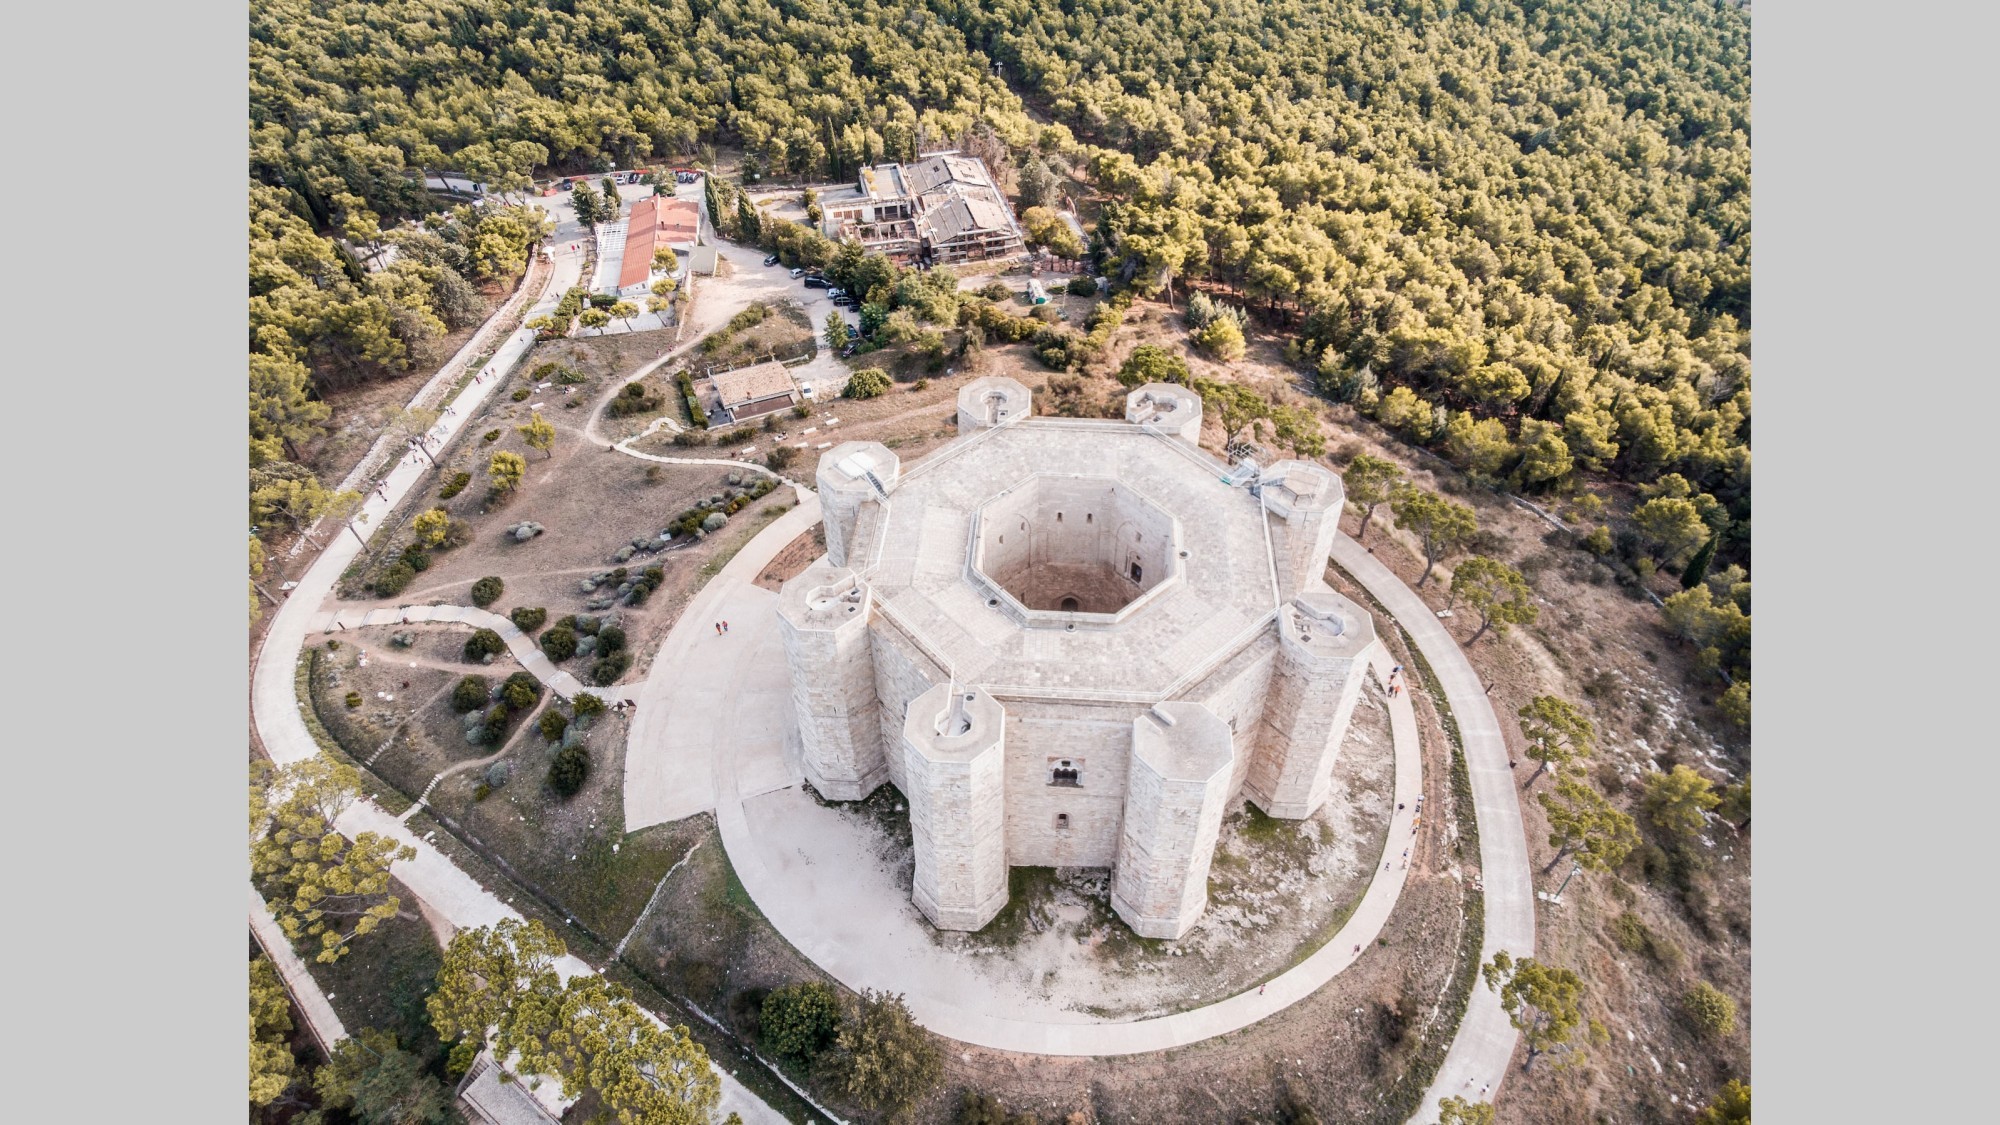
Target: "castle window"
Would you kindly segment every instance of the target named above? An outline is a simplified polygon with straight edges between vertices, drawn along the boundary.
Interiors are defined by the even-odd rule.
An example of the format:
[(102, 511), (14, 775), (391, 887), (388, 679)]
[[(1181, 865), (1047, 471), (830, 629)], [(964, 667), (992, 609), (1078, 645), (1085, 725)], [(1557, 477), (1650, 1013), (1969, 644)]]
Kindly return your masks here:
[(1093, 522), (1093, 514), (1087, 512), (1086, 516), (1086, 520), (1087, 524)]
[(1052, 767), (1049, 784), (1053, 786), (1080, 787), (1081, 770), (1071, 759), (1058, 759)]
[(1142, 582), (1142, 566), (1135, 561), (1130, 564), (1130, 580), (1136, 583)]
[(1056, 518), (1059, 523), (1063, 521), (1063, 512), (1056, 512)]
[(1077, 598), (1073, 597), (1065, 597), (1061, 600), (1060, 607), (1063, 612), (1076, 612), (1080, 608), (1080, 604)]
[(1054, 826), (1057, 831), (1067, 831), (1070, 827), (1070, 818), (1068, 814), (1064, 813), (1058, 813), (1055, 817), (1055, 822)]

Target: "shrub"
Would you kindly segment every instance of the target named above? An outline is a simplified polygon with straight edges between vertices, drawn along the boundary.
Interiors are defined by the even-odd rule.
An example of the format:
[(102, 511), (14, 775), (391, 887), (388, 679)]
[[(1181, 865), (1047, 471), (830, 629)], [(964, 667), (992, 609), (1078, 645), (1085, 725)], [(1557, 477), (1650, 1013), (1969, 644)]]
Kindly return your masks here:
[(484, 773), (485, 784), (496, 790), (503, 787), (511, 777), (511, 768), (506, 761), (491, 763)]
[(807, 404), (802, 402), (792, 407), (791, 412), (794, 418), (803, 420), (811, 416), (811, 407)]
[(915, 1100), (935, 1085), (941, 1072), (940, 1050), (932, 1036), (915, 1022), (900, 995), (864, 991), (858, 1010), (851, 1019), (843, 1020), (836, 1037), (839, 1061), (834, 1070), (842, 1093), (871, 1109), (887, 1112), (891, 1117), (900, 1116)]
[(344, 700), (345, 704), (350, 710), (360, 708), (363, 703), (363, 698), (359, 691), (349, 691), (346, 695)]
[(470, 712), (486, 705), (491, 695), (489, 683), (484, 676), (468, 675), (461, 679), (454, 689), (451, 699), (451, 704), (454, 711), (462, 714)]
[(455, 1044), (449, 1053), (446, 1064), (446, 1073), (448, 1078), (456, 1080), (465, 1074), (476, 1059), (483, 1044), (480, 1040), (468, 1037)]
[(550, 629), (540, 637), (539, 643), (544, 653), (551, 661), (559, 663), (568, 659), (575, 654), (577, 646), (577, 635), (572, 625), (564, 623), (560, 623)]
[(978, 295), (990, 302), (1003, 303), (1011, 299), (1013, 295), (1012, 290), (1005, 284), (996, 280), (987, 284), (978, 290)]
[(519, 712), (528, 710), (534, 706), (539, 696), (539, 689), (532, 681), (525, 683), (511, 676), (503, 685), (501, 698), (511, 711)]
[(712, 533), (720, 530), (726, 525), (727, 517), (723, 512), (716, 511), (710, 513), (702, 519), (699, 526), (703, 532)]
[(516, 402), (523, 402), (532, 395), (533, 387), (521, 387), (513, 391), (510, 396), (511, 401)]
[(767, 465), (775, 471), (782, 471), (791, 465), (797, 459), (797, 451), (795, 447), (780, 445), (772, 448), (765, 458)]
[(635, 381), (625, 385), (607, 406), (607, 413), (614, 417), (619, 417), (658, 410), (664, 405), (664, 397), (650, 391), (643, 381)]
[(538, 722), (538, 729), (545, 739), (551, 743), (559, 742), (567, 729), (569, 721), (560, 711), (548, 710), (543, 713)]
[(1246, 349), (1242, 328), (1231, 318), (1219, 316), (1193, 335), (1194, 343), (1215, 358), (1225, 361), (1231, 361), (1241, 358)]
[(482, 722), (491, 740), (497, 740), (505, 728), (511, 716), (509, 708), (504, 701), (494, 703), (485, 713)]
[(877, 397), (889, 389), (891, 382), (886, 372), (879, 368), (865, 368), (853, 373), (842, 395), (847, 398), (859, 400)]
[(1697, 983), (1685, 998), (1685, 1005), (1690, 1015), (1705, 1033), (1713, 1037), (1723, 1037), (1733, 1033), (1736, 1008), (1734, 1000), (1706, 981)]
[(590, 678), (593, 683), (602, 686), (608, 686), (615, 683), (630, 666), (632, 659), (629, 652), (618, 651), (595, 660), (590, 670)]
[(598, 642), (597, 651), (601, 654), (608, 654), (622, 650), (625, 646), (627, 638), (623, 629), (614, 625), (605, 625), (597, 632)]
[(517, 607), (510, 612), (510, 620), (525, 633), (532, 634), (546, 622), (547, 612), (545, 608)]
[(498, 633), (490, 629), (479, 628), (465, 641), (464, 654), (468, 660), (478, 661), (489, 655), (497, 655), (506, 651), (505, 643)]
[(405, 549), (400, 557), (401, 561), (410, 566), (413, 571), (420, 573), (427, 570), (432, 564), (432, 555), (416, 544), (412, 544)]
[(450, 521), (450, 514), (442, 508), (433, 508), (417, 515), (412, 521), (411, 526), (416, 544), (424, 548), (432, 548), (442, 545), (448, 532)]
[(588, 753), (581, 744), (574, 744), (559, 751), (552, 760), (548, 775), (548, 784), (557, 794), (566, 798), (578, 792), (588, 778), (590, 765)]
[(498, 576), (487, 576), (476, 581), (471, 588), (471, 599), (477, 607), (485, 608), (497, 601), (504, 592), (504, 583)]
[(1126, 387), (1135, 387), (1152, 382), (1166, 382), (1184, 384), (1190, 383), (1190, 372), (1186, 362), (1182, 357), (1164, 348), (1153, 345), (1139, 345), (1133, 349), (1116, 373), (1117, 380)]
[(415, 577), (416, 570), (407, 560), (399, 559), (376, 576), (371, 584), (376, 594), (385, 597), (393, 596), (403, 591)]
[(839, 996), (829, 985), (819, 982), (804, 982), (776, 989), (767, 995), (761, 1008), (759, 1034), (764, 1046), (783, 1057), (807, 1063), (832, 1043), (838, 1028), (840, 1013)]
[(1097, 286), (1095, 280), (1089, 276), (1079, 275), (1070, 280), (1067, 285), (1067, 291), (1073, 296), (1091, 296), (1097, 292)]
[(484, 443), (491, 443), (498, 440), (502, 433), (502, 429), (492, 429), (481, 436)]
[(576, 716), (580, 721), (603, 713), (607, 708), (602, 698), (592, 693), (584, 692), (576, 695), (571, 703)]
[(919, 378), (912, 383), (910, 390), (916, 392), (927, 390), (929, 386), (929, 380), (926, 378)]
[(674, 445), (684, 447), (699, 446), (709, 444), (710, 436), (702, 430), (685, 430), (675, 433), (671, 440)]

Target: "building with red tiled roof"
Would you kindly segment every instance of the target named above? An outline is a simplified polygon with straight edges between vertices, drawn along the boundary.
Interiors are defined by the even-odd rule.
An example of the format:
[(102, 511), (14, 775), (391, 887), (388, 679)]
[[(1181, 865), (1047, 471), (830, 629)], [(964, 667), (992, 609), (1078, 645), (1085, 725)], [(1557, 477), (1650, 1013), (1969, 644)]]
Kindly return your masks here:
[(672, 248), (679, 255), (686, 255), (696, 243), (699, 226), (699, 208), (695, 202), (668, 197), (654, 196), (637, 202), (632, 207), (626, 222), (625, 243), (616, 286), (621, 296), (644, 292), (654, 277), (652, 263), (655, 252), (661, 248)]

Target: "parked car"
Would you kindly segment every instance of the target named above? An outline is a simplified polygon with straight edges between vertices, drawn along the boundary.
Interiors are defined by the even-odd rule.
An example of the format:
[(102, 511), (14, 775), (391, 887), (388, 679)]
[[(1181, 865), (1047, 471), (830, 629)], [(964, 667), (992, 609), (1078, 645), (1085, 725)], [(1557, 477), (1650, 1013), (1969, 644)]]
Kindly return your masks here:
[[(811, 289), (826, 289), (830, 288), (830, 284), (824, 277), (806, 277), (804, 280), (805, 287)], [(799, 276), (795, 270), (794, 277)]]
[(814, 389), (811, 383), (800, 383), (800, 392), (802, 397), (809, 400), (814, 397)]
[(797, 267), (790, 268), (789, 274), (791, 278), (796, 279), (800, 278), (804, 273), (804, 269)]
[(832, 287), (828, 289), (828, 296), (833, 299), (837, 300), (847, 293), (842, 287)]
[(771, 254), (764, 259), (763, 265), (767, 267), (779, 264), (780, 258), (778, 254)]

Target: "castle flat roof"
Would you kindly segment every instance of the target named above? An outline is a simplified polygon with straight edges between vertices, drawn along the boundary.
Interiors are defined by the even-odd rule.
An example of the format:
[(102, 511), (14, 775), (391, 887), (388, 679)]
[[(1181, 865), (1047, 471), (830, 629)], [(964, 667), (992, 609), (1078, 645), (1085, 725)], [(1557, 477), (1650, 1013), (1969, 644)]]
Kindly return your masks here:
[[(885, 519), (861, 529), (847, 565), (861, 570), (883, 615), (952, 668), (959, 681), (980, 685), (997, 696), (1026, 695), (1126, 701), (1170, 698), (1234, 653), (1273, 618), (1278, 595), (1270, 529), (1262, 503), (1243, 488), (1223, 482), (1229, 468), (1186, 444), (1125, 422), (1032, 418), (962, 438), (907, 471), (892, 489)], [(981, 505), (1037, 474), (1116, 479), (1180, 520), (1183, 578), (1113, 625), (1084, 623), (1073, 631), (1029, 625), (988, 602), (989, 595), (968, 572), (975, 512)]]

